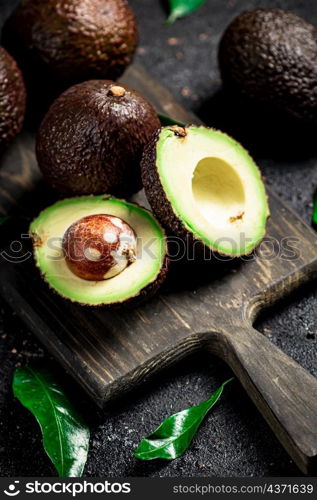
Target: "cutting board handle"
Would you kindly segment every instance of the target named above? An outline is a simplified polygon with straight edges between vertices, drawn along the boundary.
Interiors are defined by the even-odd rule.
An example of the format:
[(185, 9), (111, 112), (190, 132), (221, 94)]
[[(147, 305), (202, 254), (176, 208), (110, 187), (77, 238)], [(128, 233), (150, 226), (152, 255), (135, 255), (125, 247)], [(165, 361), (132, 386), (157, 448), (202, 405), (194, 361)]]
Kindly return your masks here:
[[(285, 354), (262, 334), (250, 326), (244, 328), (238, 327), (229, 335), (224, 336), (223, 357), (231, 367), (252, 399), (263, 415), (282, 444), (303, 472), (309, 474), (317, 471), (317, 379), (297, 363)], [(219, 355), (219, 346), (218, 339), (211, 337), (209, 347), (212, 352)]]

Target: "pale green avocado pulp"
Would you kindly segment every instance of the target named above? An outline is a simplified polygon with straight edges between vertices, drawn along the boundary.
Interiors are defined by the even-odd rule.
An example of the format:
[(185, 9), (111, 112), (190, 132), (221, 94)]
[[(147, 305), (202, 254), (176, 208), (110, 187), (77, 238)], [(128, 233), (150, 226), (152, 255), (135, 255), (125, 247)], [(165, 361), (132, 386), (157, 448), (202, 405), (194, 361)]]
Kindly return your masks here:
[[(140, 292), (158, 277), (164, 263), (167, 250), (164, 231), (150, 212), (135, 204), (113, 198), (107, 196), (91, 196), (68, 199), (58, 202), (46, 209), (32, 222), (30, 229), (34, 242), (34, 252), (36, 263), (48, 284), (62, 296), (76, 302), (88, 305), (103, 305), (124, 302), (140, 294)], [(136, 233), (137, 241), (137, 259), (119, 274), (109, 279), (100, 281), (87, 281), (76, 276), (67, 266), (62, 249), (62, 240), (65, 232), (70, 225), (83, 217), (102, 213), (115, 216), (120, 218), (131, 226)]]
[(175, 132), (172, 127), (166, 127), (161, 130), (156, 147), (156, 164), (159, 177), (166, 197), (172, 208), (173, 212), (183, 225), (197, 240), (201, 240), (208, 247), (218, 253), (233, 256), (240, 256), (252, 252), (264, 236), (269, 209), (265, 188), (258, 168), (249, 154), (240, 144), (222, 132), (210, 128), (190, 126), (184, 129), (187, 134), (183, 137)]

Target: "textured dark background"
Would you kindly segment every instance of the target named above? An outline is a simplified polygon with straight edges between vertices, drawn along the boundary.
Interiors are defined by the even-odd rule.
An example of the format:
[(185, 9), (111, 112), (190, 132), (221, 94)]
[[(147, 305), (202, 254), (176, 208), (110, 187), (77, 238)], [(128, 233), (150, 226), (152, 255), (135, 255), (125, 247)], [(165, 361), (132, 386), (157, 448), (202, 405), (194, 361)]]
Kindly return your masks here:
[[(133, 449), (141, 438), (159, 424), (167, 415), (203, 400), (224, 380), (230, 375), (229, 369), (216, 358), (199, 354), (179, 364), (139, 390), (112, 405), (101, 415), (76, 388), (78, 403), (84, 407), (93, 428), (89, 457), (85, 472), (86, 476), (186, 476), (205, 475), (236, 476), (299, 476), (300, 472), (281, 447), (237, 381), (227, 388), (221, 401), (207, 418), (189, 450), (182, 458), (172, 462), (139, 462), (132, 457)], [(130, 0), (140, 26), (141, 39), (137, 57), (160, 80), (164, 83), (185, 106), (195, 111), (209, 124), (218, 126), (234, 134), (249, 148), (262, 168), (269, 184), (309, 223), (311, 215), (313, 190), (317, 183), (317, 155), (316, 134), (288, 121), (281, 120), (276, 116), (264, 115), (258, 108), (242, 109), (222, 94), (216, 59), (219, 37), (230, 20), (242, 10), (258, 7), (280, 7), (292, 10), (317, 25), (317, 5), (315, 0), (248, 1), (228, 0), (210, 0), (196, 13), (168, 27), (164, 25), (165, 14), (164, 5), (158, 0)], [(47, 364), (49, 358), (12, 312), (0, 303), (0, 474), (4, 476), (47, 476), (55, 473), (42, 449), (40, 432), (32, 417), (13, 398), (10, 387), (12, 372), (16, 364), (39, 360)], [(258, 322), (258, 328), (283, 350), (317, 376), (317, 319), (316, 314), (317, 288), (313, 283), (269, 313)]]

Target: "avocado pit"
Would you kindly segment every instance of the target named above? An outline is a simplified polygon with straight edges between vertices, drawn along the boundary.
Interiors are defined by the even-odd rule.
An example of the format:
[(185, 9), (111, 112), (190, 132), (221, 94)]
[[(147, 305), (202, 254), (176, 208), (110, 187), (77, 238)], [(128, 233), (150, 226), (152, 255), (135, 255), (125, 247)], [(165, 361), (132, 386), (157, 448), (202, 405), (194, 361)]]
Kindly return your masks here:
[(99, 281), (109, 279), (119, 274), (136, 260), (137, 246), (136, 236), (134, 231), (129, 224), (120, 218), (106, 214), (97, 214), (84, 217), (73, 223), (66, 231), (63, 238), (62, 247), (66, 263), (70, 270), (77, 276), (83, 279), (88, 280)]

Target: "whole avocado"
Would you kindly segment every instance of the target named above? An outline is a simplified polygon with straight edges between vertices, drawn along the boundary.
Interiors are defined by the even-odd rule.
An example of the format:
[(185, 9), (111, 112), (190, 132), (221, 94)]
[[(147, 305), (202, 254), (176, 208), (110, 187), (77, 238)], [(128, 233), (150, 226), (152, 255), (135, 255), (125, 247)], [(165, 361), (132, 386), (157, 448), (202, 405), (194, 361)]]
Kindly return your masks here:
[(245, 95), (271, 105), (308, 122), (317, 122), (317, 31), (315, 27), (293, 13), (279, 9), (257, 9), (243, 13), (233, 20), (225, 32), (220, 43), (219, 52), (219, 62), (222, 79), (225, 87), (231, 91)]
[(126, 196), (142, 188), (140, 169), (140, 162), (144, 147), (152, 135), (161, 125), (154, 108), (138, 93), (121, 84), (105, 80), (91, 80), (74, 86), (63, 93), (51, 106), (38, 131), (36, 145), (36, 153), (39, 166), (45, 178), (52, 187), (61, 193), (68, 194), (89, 194), (108, 193)]
[(0, 48), (0, 149), (2, 149), (9, 144), (14, 137), (20, 132), (22, 127), (25, 113), (26, 94), (22, 75), (15, 61), (2, 46)]
[(122, 74), (125, 68), (131, 63), (138, 39), (135, 18), (126, 0), (22, 0), (7, 23), (4, 34), (5, 43), (9, 46), (18, 59), (22, 61), (31, 73), (36, 73), (37, 78), (47, 77), (58, 83), (63, 90), (75, 83), (94, 78), (104, 78), (115, 79)]

